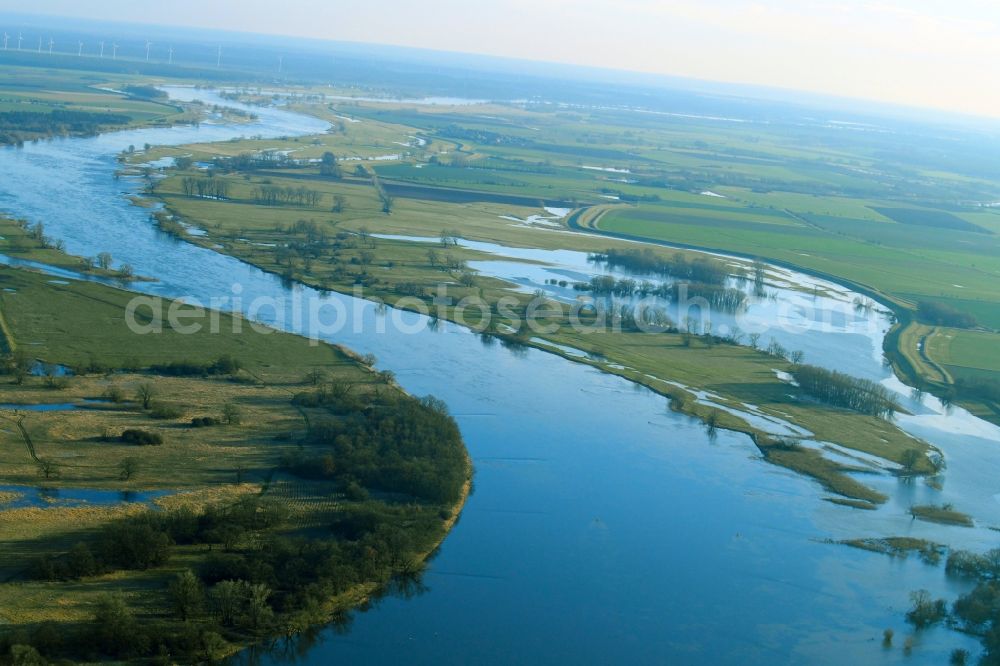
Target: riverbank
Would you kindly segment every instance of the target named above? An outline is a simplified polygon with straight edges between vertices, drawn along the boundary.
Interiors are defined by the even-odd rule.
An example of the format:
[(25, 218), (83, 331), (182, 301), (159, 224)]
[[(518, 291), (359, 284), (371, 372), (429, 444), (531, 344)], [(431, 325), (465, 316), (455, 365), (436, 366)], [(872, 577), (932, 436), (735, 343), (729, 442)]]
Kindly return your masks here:
[[(893, 311), (896, 321), (884, 340), (883, 350), (900, 379), (907, 384), (946, 400), (957, 402), (979, 417), (1000, 425), (1000, 405), (989, 401), (973, 400), (960, 395), (956, 401), (955, 382), (946, 372), (942, 372), (921, 345), (923, 338), (917, 333), (923, 325), (916, 320), (916, 303), (904, 300), (876, 287), (844, 276), (820, 270), (802, 263), (783, 260), (769, 255), (765, 258), (771, 264), (844, 285)], [(648, 235), (610, 231), (600, 228), (600, 222), (612, 208), (607, 205), (575, 212), (568, 220), (569, 226), (579, 231), (599, 234), (611, 238), (659, 245), (672, 248), (712, 253), (720, 253), (752, 261), (762, 256), (726, 248), (659, 239)]]
[(156, 95), (155, 90), (144, 85), (138, 77), (75, 70), (17, 65), (4, 65), (5, 78), (0, 78), (0, 144), (19, 145), (28, 142), (71, 136), (90, 136), (100, 133), (147, 127), (161, 127), (199, 122), (203, 114)]
[(5, 263), (14, 263), (20, 267), (53, 273), (60, 272), (68, 277), (96, 278), (107, 283), (114, 281), (123, 286), (138, 281), (154, 281), (146, 276), (135, 275), (132, 267), (126, 264), (114, 268), (114, 257), (109, 253), (103, 253), (97, 256), (87, 258), (70, 256), (63, 251), (60, 240), (49, 237), (46, 233), (44, 224), (34, 224), (0, 215), (0, 253), (5, 259)]
[[(106, 249), (161, 281), (140, 287), (150, 293), (209, 301), (239, 283), (247, 296), (292, 300), (298, 295), (347, 310), (349, 327), (319, 336), (377, 356), (379, 368), (393, 371), (410, 392), (439, 394), (453, 407), (477, 460), (476, 491), (464, 518), (427, 573), (426, 587), (381, 597), (347, 626), (343, 624), (277, 646), (276, 652), (258, 655), (264, 663), (282, 663), (292, 650), (304, 663), (481, 660), (484, 641), (496, 661), (589, 659), (641, 661), (675, 654), (682, 644), (701, 662), (756, 664), (801, 661), (820, 664), (846, 659), (895, 663), (901, 655), (877, 647), (884, 628), (899, 627), (908, 592), (899, 579), (951, 599), (960, 591), (940, 573), (921, 565), (828, 545), (822, 539), (919, 532), (932, 541), (985, 551), (991, 542), (986, 528), (948, 528), (909, 519), (905, 492), (931, 496), (927, 503), (968, 505), (957, 489), (977, 486), (962, 475), (961, 456), (952, 461), (945, 490), (868, 475), (894, 497), (878, 511), (854, 511), (822, 502), (824, 492), (810, 480), (761, 462), (749, 439), (720, 429), (712, 439), (702, 424), (665, 409), (663, 398), (612, 375), (535, 350), (483, 345), (480, 338), (448, 323), (414, 335), (373, 333), (390, 311), (365, 302), (286, 283), (225, 256), (170, 239), (148, 224), (148, 212), (132, 207), (120, 194), (137, 183), (113, 183), (111, 157), (129, 144), (210, 142), (242, 131), (205, 126), (30, 146), (0, 160), (7, 205), (25, 218), (52, 221), (53, 232), (79, 254), (91, 256)], [(922, 658), (945, 662), (953, 646), (975, 648), (975, 641), (943, 630), (921, 633), (916, 651)], [(261, 124), (246, 133), (279, 136), (321, 131), (263, 108)], [(95, 177), (71, 182), (34, 167), (52, 159), (85, 166)], [(283, 329), (306, 332), (288, 313), (268, 320)], [(944, 438), (947, 447), (961, 452), (972, 437)], [(464, 219), (488, 229), (487, 215), (464, 215)], [(394, 215), (373, 218), (392, 228), (404, 218)], [(977, 470), (992, 471), (987, 455), (978, 457)], [(442, 230), (428, 214), (427, 237)], [(515, 225), (492, 218), (498, 234)], [(594, 252), (616, 242), (593, 238)], [(80, 202), (71, 215), (65, 215), (65, 202)], [(314, 214), (298, 212), (292, 223)]]
[[(345, 610), (398, 574), (414, 575), (452, 529), (471, 488), (471, 463), (452, 422), (434, 403), (406, 396), (399, 387), (339, 348), (271, 330), (236, 326), (234, 316), (213, 312), (219, 330), (191, 334), (166, 326), (159, 335), (140, 335), (126, 327), (122, 314), (136, 294), (94, 283), (51, 279), (42, 273), (0, 267), (0, 303), (9, 348), (22, 351), (7, 357), (6, 379), (0, 380), (0, 418), (12, 424), (0, 460), (0, 482), (28, 490), (41, 483), (46, 493), (12, 492), (0, 513), (0, 571), (5, 640), (36, 647), (47, 658), (93, 654), (137, 658), (161, 641), (184, 655), (182, 635), (194, 617), (202, 635), (214, 630), (219, 640), (198, 647), (213, 658), (240, 650), (273, 631), (303, 630), (324, 620), (312, 611), (291, 616), (296, 605), (282, 575), (264, 580), (232, 570), (225, 579), (265, 585), (281, 606), (267, 606), (274, 619), (251, 627), (220, 620), (205, 607), (175, 622), (167, 589), (175, 578), (194, 572), (205, 604), (216, 583), (206, 572), (216, 565), (213, 544), (231, 560), (259, 558), (258, 545), (266, 541), (279, 550), (294, 541), (315, 549), (344, 548), (337, 565), (357, 579), (347, 589), (328, 594), (330, 612)], [(335, 455), (316, 429), (329, 420), (365, 414), (379, 422), (392, 418), (422, 430), (444, 428), (433, 454), (410, 452), (437, 480), (407, 487), (408, 471), (397, 462), (379, 463), (381, 452), (398, 457), (399, 451), (379, 445), (374, 474), (387, 473), (381, 482), (345, 455)], [(151, 567), (107, 550), (109, 535), (146, 526), (154, 526), (144, 538), (150, 545), (167, 536)], [(127, 634), (106, 635), (93, 628), (109, 599), (118, 599), (127, 617)], [(198, 528), (198, 537), (176, 531), (176, 520), (212, 521), (215, 514), (233, 517), (226, 535)], [(239, 522), (248, 502), (272, 517), (262, 524)], [(313, 399), (329, 387), (347, 388), (348, 403)], [(66, 637), (56, 646), (35, 628), (56, 623)], [(335, 525), (369, 516), (361, 532), (327, 532)], [(374, 570), (352, 551), (357, 548), (382, 553)], [(194, 307), (173, 305), (186, 320), (208, 314)], [(423, 446), (422, 442), (403, 438), (396, 446)], [(139, 444), (129, 439), (129, 432), (143, 435)], [(358, 433), (355, 445), (364, 448), (365, 437)]]
[[(364, 296), (406, 310), (419, 311), (414, 298), (443, 319), (477, 327), (480, 320), (474, 309), (457, 305), (467, 298), (482, 303), (493, 315), (490, 327), (478, 329), (509, 344), (534, 347), (627, 379), (667, 397), (678, 411), (700, 419), (710, 426), (750, 434), (767, 460), (815, 478), (832, 492), (875, 505), (887, 497), (851, 476), (865, 466), (832, 461), (824, 456), (821, 447), (802, 447), (796, 442), (804, 436), (879, 457), (911, 474), (934, 474), (933, 449), (887, 421), (825, 406), (797, 395), (794, 387), (779, 378), (793, 366), (784, 353), (769, 353), (710, 334), (689, 335), (676, 329), (650, 334), (629, 331), (577, 333), (569, 323), (568, 306), (550, 299), (540, 311), (539, 323), (552, 329), (532, 336), (527, 330), (515, 331), (497, 317), (499, 301), (510, 298), (516, 312), (523, 312), (533, 297), (514, 284), (469, 270), (467, 265), (499, 259), (448, 241), (424, 243), (397, 238), (375, 238), (371, 229), (423, 234), (463, 212), (476, 219), (473, 205), (456, 206), (442, 202), (398, 203), (389, 217), (379, 213), (373, 191), (361, 192), (355, 183), (343, 184), (296, 173), (297, 182), (344, 196), (347, 220), (299, 221), (305, 213), (300, 206), (254, 206), (251, 193), (257, 179), (215, 175), (229, 185), (227, 200), (186, 196), (180, 191), (183, 179), (201, 177), (187, 171), (160, 182), (153, 194), (177, 223), (179, 238), (205, 248), (226, 253), (263, 270), (314, 287), (353, 295), (362, 284)], [(564, 234), (558, 237), (563, 247), (573, 247), (575, 239), (596, 248), (598, 239)], [(269, 183), (280, 185), (285, 172), (271, 168), (266, 177)], [(448, 285), (448, 306), (433, 298), (442, 283)], [(521, 244), (541, 232), (521, 229)]]

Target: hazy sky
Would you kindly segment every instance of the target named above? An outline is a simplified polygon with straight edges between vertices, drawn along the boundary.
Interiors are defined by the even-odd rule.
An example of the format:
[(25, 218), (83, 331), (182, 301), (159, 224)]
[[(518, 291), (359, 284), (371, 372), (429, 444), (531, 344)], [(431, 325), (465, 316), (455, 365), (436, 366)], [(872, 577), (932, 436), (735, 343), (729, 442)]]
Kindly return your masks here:
[(0, 0), (0, 9), (128, 21), (184, 25), (420, 47), (610, 67), (715, 80), (770, 85), (1000, 117), (1000, 90), (995, 73), (1000, 61), (1000, 2), (993, 0), (355, 0), (37, 0)]

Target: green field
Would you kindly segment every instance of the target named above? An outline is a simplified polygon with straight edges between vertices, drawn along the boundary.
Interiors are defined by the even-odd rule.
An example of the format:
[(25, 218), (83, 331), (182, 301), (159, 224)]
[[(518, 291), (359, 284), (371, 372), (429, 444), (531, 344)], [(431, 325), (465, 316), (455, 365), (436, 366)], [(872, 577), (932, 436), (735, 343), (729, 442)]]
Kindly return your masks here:
[(1000, 348), (994, 335), (985, 332), (943, 328), (937, 331), (928, 342), (929, 347), (928, 352), (943, 364), (954, 374), (969, 372), (976, 374), (985, 374), (1000, 373)]

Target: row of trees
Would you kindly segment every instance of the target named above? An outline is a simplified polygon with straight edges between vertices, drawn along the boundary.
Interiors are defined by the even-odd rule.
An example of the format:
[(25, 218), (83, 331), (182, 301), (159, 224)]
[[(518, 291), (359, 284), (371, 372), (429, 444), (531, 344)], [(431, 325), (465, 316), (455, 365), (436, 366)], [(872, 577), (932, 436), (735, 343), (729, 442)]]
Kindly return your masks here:
[(224, 200), (229, 199), (230, 186), (229, 182), (223, 178), (213, 177), (184, 177), (181, 182), (183, 193), (188, 196), (194, 196)]
[(285, 152), (273, 150), (255, 152), (245, 152), (233, 157), (219, 156), (214, 157), (212, 163), (215, 168), (225, 173), (236, 172), (251, 172), (297, 166), (298, 162), (289, 157)]
[(971, 314), (960, 311), (945, 303), (930, 301), (919, 301), (917, 307), (917, 316), (920, 321), (928, 324), (946, 326), (957, 328), (974, 328), (978, 326), (977, 318)]
[(617, 279), (612, 276), (594, 276), (588, 283), (574, 283), (573, 288), (579, 291), (588, 291), (598, 295), (625, 297), (643, 297), (652, 296), (675, 302), (703, 299), (714, 309), (725, 312), (737, 312), (745, 306), (747, 298), (743, 291), (722, 285), (679, 281), (657, 284), (647, 280), (641, 282), (630, 278)]
[(710, 257), (700, 257), (690, 260), (682, 253), (675, 253), (670, 257), (665, 257), (647, 249), (609, 249), (602, 253), (590, 256), (593, 261), (604, 262), (610, 267), (620, 267), (633, 272), (665, 275), (692, 282), (719, 285), (723, 284), (733, 271), (723, 262)]
[[(150, 367), (150, 371), (156, 374), (170, 376), (200, 376), (223, 375), (237, 375), (243, 366), (240, 360), (228, 354), (224, 354), (209, 362), (203, 362), (188, 360), (180, 360), (162, 364), (155, 364)], [(149, 404), (143, 404), (144, 408), (148, 408)]]
[(394, 198), (387, 192), (377, 176), (373, 174), (372, 177), (372, 183), (382, 206), (382, 212), (386, 214), (390, 214), (394, 205)]
[(790, 370), (793, 377), (805, 393), (823, 402), (862, 413), (888, 419), (900, 409), (891, 392), (881, 384), (868, 380), (810, 365), (797, 365)]
[(253, 189), (252, 196), (255, 204), (267, 206), (294, 205), (316, 207), (320, 205), (323, 199), (323, 194), (319, 191), (304, 187), (280, 186), (263, 184)]

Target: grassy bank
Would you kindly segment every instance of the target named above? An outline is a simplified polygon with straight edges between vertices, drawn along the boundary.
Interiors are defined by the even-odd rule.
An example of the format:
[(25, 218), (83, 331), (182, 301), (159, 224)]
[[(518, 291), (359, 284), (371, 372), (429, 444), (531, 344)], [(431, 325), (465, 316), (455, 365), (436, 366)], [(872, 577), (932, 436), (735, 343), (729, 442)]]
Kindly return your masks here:
[[(0, 481), (27, 487), (8, 493), (0, 510), (0, 614), (5, 622), (0, 638), (6, 645), (31, 645), (50, 659), (72, 655), (75, 660), (138, 659), (165, 649), (184, 659), (216, 658), (276, 632), (299, 631), (348, 610), (397, 575), (413, 576), (450, 529), (468, 493), (469, 462), (456, 430), (439, 406), (406, 396), (392, 381), (338, 348), (273, 331), (260, 333), (245, 324), (238, 333), (231, 316), (219, 314), (219, 333), (184, 334), (167, 326), (161, 334), (135, 335), (125, 324), (123, 313), (132, 293), (94, 283), (60, 281), (23, 269), (0, 268), (1, 304), (8, 355), (0, 386)], [(442, 427), (439, 444), (407, 454), (418, 465), (400, 467), (398, 453), (357, 430), (352, 451), (341, 451), (325, 432), (358, 419), (370, 421), (374, 433), (394, 422), (430, 437)], [(219, 566), (229, 567), (221, 580), (242, 581), (265, 596), (251, 615), (219, 616), (213, 601), (220, 593)], [(137, 551), (108, 550), (128, 533), (143, 534), (142, 544), (160, 544), (140, 566)], [(295, 579), (272, 559), (292, 548), (318, 554), (296, 565)], [(181, 577), (192, 584), (197, 603), (180, 616), (173, 590)], [(25, 505), (37, 484), (63, 490)], [(146, 446), (128, 441), (127, 432), (145, 432)], [(107, 613), (113, 611), (121, 624), (109, 634)], [(86, 494), (94, 490), (110, 491), (108, 500)], [(39, 404), (59, 405), (56, 411), (34, 411)], [(221, 519), (225, 528), (197, 527)], [(155, 494), (118, 497), (116, 492)], [(312, 581), (304, 595), (302, 575)]]

